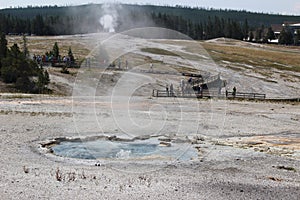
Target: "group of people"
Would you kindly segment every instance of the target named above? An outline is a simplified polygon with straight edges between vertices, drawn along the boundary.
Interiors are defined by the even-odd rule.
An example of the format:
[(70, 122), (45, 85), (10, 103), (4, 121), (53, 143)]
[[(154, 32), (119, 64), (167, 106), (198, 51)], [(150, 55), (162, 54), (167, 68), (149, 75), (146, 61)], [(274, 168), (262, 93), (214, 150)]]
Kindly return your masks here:
[[(117, 63), (118, 67), (118, 69), (121, 69), (122, 67), (122, 62), (121, 58), (119, 58)], [(124, 68), (124, 69), (128, 69), (128, 59), (127, 61), (126, 59), (124, 65), (125, 63)]]
[[(205, 86), (203, 89), (202, 85), (198, 84), (199, 85), (193, 85), (193, 83), (192, 79), (187, 80), (183, 79), (180, 81), (180, 85), (179, 88), (182, 96), (184, 96), (186, 94), (191, 94), (195, 93), (203, 95), (202, 94), (203, 90), (205, 90)], [(174, 88), (173, 84), (170, 84), (170, 87), (167, 83), (166, 86), (166, 92), (167, 96), (175, 96)], [(236, 97), (237, 92), (237, 88), (235, 87), (234, 86), (231, 95), (234, 97)], [(230, 96), (229, 95), (229, 93), (227, 89), (226, 91), (226, 97)]]
[(62, 56), (54, 57), (53, 55), (47, 56), (49, 55), (35, 55), (34, 53), (33, 58), (33, 60), (37, 62), (39, 64), (43, 65), (45, 63), (71, 63), (71, 58), (69, 56), (65, 56), (61, 57)]
[[(191, 77), (186, 81), (185, 79), (181, 79), (180, 84), (180, 88), (182, 95), (187, 94), (192, 94), (194, 91), (193, 87), (194, 85), (194, 81)], [(199, 85), (199, 89), (201, 90), (201, 88)], [(201, 92), (200, 90), (199, 93)]]
[(153, 63), (151, 61), (150, 66), (150, 72), (153, 72)]
[(167, 96), (175, 96), (173, 84), (170, 84), (170, 88), (168, 84), (166, 84), (166, 92)]
[[(186, 94), (193, 94), (195, 92), (193, 88), (193, 81), (191, 78), (187, 80), (183, 79), (180, 82), (179, 88), (182, 96), (184, 96)], [(170, 86), (169, 84), (166, 84), (166, 95), (169, 96), (175, 96), (174, 86), (171, 82)], [(202, 91), (197, 91), (200, 93)], [(201, 90), (201, 87), (199, 87), (200, 89)]]
[[(236, 91), (237, 91), (236, 87), (233, 87), (232, 96), (235, 97), (236, 97)], [(228, 93), (229, 95), (228, 91), (227, 89), (225, 93), (226, 97), (228, 97)]]
[[(122, 69), (122, 68), (125, 69), (129, 69), (129, 64), (128, 60), (125, 60), (123, 63), (121, 58), (120, 58), (119, 58), (113, 62), (110, 64), (109, 63), (109, 67), (113, 68)], [(123, 64), (123, 67), (122, 65)]]
[[(180, 82), (179, 89), (181, 93), (182, 97), (183, 96), (186, 94), (192, 94), (196, 91), (194, 91), (192, 83), (190, 79), (187, 81), (183, 79)], [(171, 82), (170, 86), (169, 84), (166, 84), (166, 92), (167, 96), (175, 96), (174, 86)], [(202, 91), (197, 91), (200, 93)], [(200, 89), (201, 90), (201, 87), (199, 87)]]

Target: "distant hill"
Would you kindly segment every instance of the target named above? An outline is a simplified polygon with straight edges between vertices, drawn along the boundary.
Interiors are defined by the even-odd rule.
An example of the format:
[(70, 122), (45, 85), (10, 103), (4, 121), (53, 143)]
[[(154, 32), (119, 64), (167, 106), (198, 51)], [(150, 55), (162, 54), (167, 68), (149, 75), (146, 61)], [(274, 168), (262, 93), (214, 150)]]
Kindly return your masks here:
[[(208, 17), (230, 18), (230, 19), (238, 21), (243, 22), (247, 19), (250, 26), (258, 26), (262, 25), (269, 26), (272, 24), (281, 24), (285, 21), (295, 21), (300, 22), (300, 16), (283, 15), (275, 14), (271, 14), (251, 12), (243, 10), (238, 11), (236, 10), (230, 10), (198, 8), (183, 7), (179, 6), (174, 7), (168, 6), (140, 5), (135, 5), (123, 4), (120, 6), (116, 6), (115, 9), (122, 14), (122, 10), (126, 12), (133, 12), (135, 11), (147, 13), (164, 13), (170, 15), (174, 15), (181, 16), (185, 19), (190, 20), (196, 23), (201, 22), (206, 22)], [(4, 9), (0, 10), (0, 14), (7, 14), (21, 18), (26, 19), (33, 19), (36, 15), (51, 16), (81, 16), (92, 14), (96, 16), (100, 14), (103, 6), (102, 4), (86, 4), (88, 5), (74, 6), (63, 7), (53, 6), (36, 7), (18, 8), (14, 8)]]
[[(40, 35), (53, 35), (64, 34), (87, 33), (101, 31), (108, 29), (115, 31), (121, 31), (137, 27), (156, 26), (168, 28), (176, 30), (188, 35), (195, 39), (209, 39), (222, 36), (240, 39), (246, 38), (250, 30), (254, 31), (258, 28), (264, 28), (269, 27), (273, 24), (281, 24), (286, 21), (300, 22), (300, 16), (292, 16), (249, 12), (242, 10), (243, 11), (212, 9), (182, 7), (178, 6), (174, 7), (164, 6), (142, 5), (133, 5), (125, 4), (119, 5), (89, 4), (87, 5), (63, 7), (51, 6), (4, 9), (0, 10), (0, 30), (9, 33), (26, 33)], [(100, 23), (105, 23), (110, 21), (112, 22), (113, 30)], [(100, 18), (106, 15), (110, 16), (101, 20)]]

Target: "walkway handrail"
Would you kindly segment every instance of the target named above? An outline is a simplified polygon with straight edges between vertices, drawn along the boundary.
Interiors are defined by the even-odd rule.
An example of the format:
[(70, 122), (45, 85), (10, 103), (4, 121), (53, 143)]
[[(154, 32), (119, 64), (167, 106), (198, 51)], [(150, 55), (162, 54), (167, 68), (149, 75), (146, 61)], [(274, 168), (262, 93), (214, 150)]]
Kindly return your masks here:
[(156, 90), (154, 89), (152, 93), (152, 96), (157, 97), (180, 97), (185, 98), (195, 97), (199, 98), (206, 97), (212, 98), (213, 97), (224, 97), (229, 98), (248, 99), (266, 99), (266, 94), (256, 93), (237, 92), (235, 95), (234, 94), (229, 92), (226, 97), (224, 93), (220, 94), (219, 95), (218, 90), (204, 90), (200, 93), (193, 91), (183, 93), (180, 91), (174, 90), (173, 92), (164, 90)]
[(251, 99), (264, 99), (266, 98), (266, 94), (256, 93), (251, 93), (241, 92), (237, 92), (234, 96), (234, 94), (229, 92), (227, 96), (229, 98), (236, 98)]

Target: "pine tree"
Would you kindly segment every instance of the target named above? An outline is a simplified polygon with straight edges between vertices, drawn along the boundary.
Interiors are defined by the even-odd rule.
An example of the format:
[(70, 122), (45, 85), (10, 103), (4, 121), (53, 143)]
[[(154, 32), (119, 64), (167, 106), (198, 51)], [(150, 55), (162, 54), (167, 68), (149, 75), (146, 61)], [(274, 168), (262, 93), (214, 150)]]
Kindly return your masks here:
[(215, 36), (213, 36), (213, 30), (214, 32), (213, 28), (213, 24), (210, 17), (208, 17), (208, 20), (206, 26), (206, 39), (211, 39)]
[[(1, 76), (2, 80), (6, 83), (13, 83), (16, 89), (22, 92), (31, 92), (29, 93), (44, 92), (45, 87), (49, 82), (49, 74), (45, 72), (40, 68), (38, 67), (37, 63), (27, 58), (24, 54), (24, 52), (21, 52), (17, 44), (14, 44), (7, 52), (7, 56), (2, 59), (3, 66), (1, 69)], [(38, 81), (35, 81), (37, 77)]]
[(30, 57), (29, 56), (29, 53), (27, 45), (27, 39), (24, 33), (23, 35), (23, 53), (26, 58)]
[(8, 50), (7, 47), (7, 41), (4, 33), (0, 32), (0, 74), (1, 76), (2, 61), (5, 57), (6, 58)]
[(53, 51), (52, 49), (53, 55), (56, 59), (57, 58), (59, 57), (59, 48), (57, 43), (56, 41), (53, 47)]
[(48, 85), (50, 83), (50, 79), (49, 74), (47, 70), (46, 69), (44, 73), (44, 77), (45, 83), (44, 81), (45, 85)]
[(233, 28), (232, 23), (230, 19), (229, 19), (225, 21), (225, 25), (224, 32), (225, 37), (230, 38), (234, 37), (233, 36)]
[(252, 42), (253, 42), (254, 36), (253, 31), (250, 31), (249, 37), (249, 41)]
[(221, 20), (216, 16), (215, 15), (214, 24), (214, 29), (213, 27), (214, 31), (214, 37), (219, 38), (217, 37), (221, 37), (225, 36), (223, 34), (223, 28), (221, 22)]
[(46, 69), (44, 72), (41, 68), (38, 73), (38, 80), (37, 85), (39, 93), (44, 93), (44, 92), (46, 88), (44, 87), (50, 83), (49, 75)]
[(234, 21), (233, 23), (232, 21), (232, 37), (233, 39), (242, 40), (243, 38), (243, 33), (241, 29), (241, 27), (238, 23)]
[(280, 33), (279, 40), (279, 42), (278, 40), (279, 44), (283, 44), (288, 45), (293, 44), (293, 37), (292, 32), (288, 29), (290, 28), (286, 27), (285, 28), (284, 27)]
[(245, 21), (243, 25), (243, 37), (246, 41), (248, 39), (249, 35), (249, 28), (248, 21), (246, 18)]
[(263, 29), (262, 28), (258, 28), (256, 29), (255, 38), (255, 42), (261, 42), (263, 37)]
[(9, 56), (15, 59), (18, 59), (22, 57), (22, 54), (18, 45), (16, 43), (10, 48), (9, 55)]
[(70, 48), (69, 46), (68, 55), (70, 59), (71, 63), (74, 63), (75, 60), (73, 55), (71, 47)]
[(7, 45), (7, 41), (4, 33), (0, 33), (0, 63), (1, 61), (1, 60), (7, 56), (8, 50)]
[(38, 15), (33, 19), (31, 31), (32, 32), (37, 35), (43, 35), (45, 34), (44, 29), (45, 23), (44, 25), (44, 20), (42, 16), (43, 15)]
[[(23, 56), (16, 43), (8, 51), (6, 58), (2, 59), (1, 77), (4, 82), (7, 83), (14, 83), (18, 80), (17, 79), (21, 74), (24, 67)], [(21, 71), (20, 69), (21, 67)]]
[(298, 45), (300, 44), (300, 31), (299, 28), (296, 32), (295, 37), (294, 35), (295, 39), (295, 44)]
[(273, 30), (272, 31), (272, 27), (270, 27), (269, 26), (268, 31), (266, 35), (266, 39), (269, 40), (274, 40), (275, 38), (275, 34)]

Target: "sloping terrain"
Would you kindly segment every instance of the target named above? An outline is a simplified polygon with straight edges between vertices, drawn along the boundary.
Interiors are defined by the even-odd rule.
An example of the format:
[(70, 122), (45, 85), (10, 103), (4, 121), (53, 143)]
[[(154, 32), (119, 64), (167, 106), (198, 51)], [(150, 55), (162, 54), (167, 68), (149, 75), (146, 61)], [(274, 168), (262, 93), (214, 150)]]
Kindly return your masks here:
[(237, 86), (240, 90), (254, 92), (266, 93), (267, 97), (274, 98), (279, 97), (283, 98), (294, 97), (299, 97), (300, 93), (300, 47), (293, 47), (273, 45), (256, 44), (232, 40), (224, 38), (212, 40), (203, 43), (203, 45), (209, 52), (214, 60), (221, 66), (222, 74), (231, 86)]
[[(228, 84), (226, 89), (231, 91), (234, 86), (238, 88), (238, 92), (248, 92), (265, 93), (268, 98), (286, 98), (299, 97), (300, 85), (300, 70), (299, 47), (293, 47), (273, 45), (266, 45), (243, 42), (235, 40), (223, 38), (216, 39), (204, 42), (173, 40), (147, 40), (118, 35), (111, 38), (109, 34), (92, 34), (88, 35), (63, 36), (47, 37), (28, 37), (28, 47), (31, 54), (40, 55), (52, 49), (54, 42), (58, 42), (62, 55), (66, 55), (69, 47), (72, 48), (75, 58), (79, 61), (83, 61), (83, 67), (85, 62), (84, 58), (96, 50), (101, 41), (105, 41), (108, 46), (110, 57), (114, 57), (109, 62), (117, 61), (121, 58), (122, 66), (125, 67), (125, 59), (129, 64), (130, 69), (140, 67), (149, 71), (149, 63), (153, 63), (156, 71), (172, 70), (179, 73), (187, 71), (190, 72), (214, 75), (220, 73), (222, 78), (226, 80)], [(76, 71), (72, 74), (73, 78), (67, 78), (72, 75), (59, 75), (56, 73), (51, 73), (60, 70), (49, 70), (52, 80), (50, 88), (54, 89), (54, 93), (60, 93), (58, 86), (54, 87), (52, 83), (66, 85), (65, 81), (61, 79), (74, 80), (76, 77)], [(22, 46), (22, 37), (8, 37), (9, 45), (16, 43)], [(178, 79), (173, 81), (177, 88), (180, 82)], [(165, 86), (166, 81), (159, 84), (161, 88)], [(115, 53), (122, 49), (118, 55)], [(95, 59), (94, 64), (99, 64)], [(8, 89), (2, 89), (2, 91), (8, 91)], [(108, 61), (104, 67), (109, 65)]]

